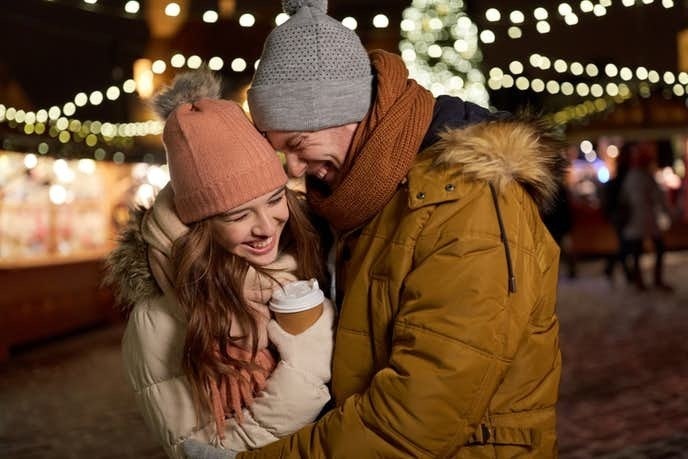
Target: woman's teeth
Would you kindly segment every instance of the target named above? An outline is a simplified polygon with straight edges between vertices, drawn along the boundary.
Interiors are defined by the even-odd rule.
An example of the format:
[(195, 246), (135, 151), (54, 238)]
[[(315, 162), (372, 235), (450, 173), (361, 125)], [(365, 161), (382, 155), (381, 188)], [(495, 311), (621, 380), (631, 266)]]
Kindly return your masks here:
[(269, 238), (259, 241), (254, 241), (248, 244), (250, 246), (256, 249), (262, 249), (269, 246), (272, 243), (273, 237), (269, 237)]

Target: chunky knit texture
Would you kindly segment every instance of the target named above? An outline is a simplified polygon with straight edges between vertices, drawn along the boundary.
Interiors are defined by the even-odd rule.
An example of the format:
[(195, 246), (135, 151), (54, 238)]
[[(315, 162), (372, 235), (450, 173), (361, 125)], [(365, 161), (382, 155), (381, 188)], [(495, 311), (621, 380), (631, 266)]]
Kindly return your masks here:
[(391, 198), (413, 163), (432, 118), (434, 103), (432, 94), (408, 77), (408, 71), (399, 56), (383, 51), (372, 51), (371, 58), (377, 77), (377, 96), (373, 107), (357, 128), (342, 171), (345, 177), (329, 197), (315, 188), (308, 188), (308, 198), (315, 211), (340, 231), (358, 227), (379, 212)]
[(322, 0), (284, 0), (283, 6), (288, 14), (293, 14), (287, 21), (273, 30), (266, 40), (261, 58), (248, 94), (249, 107), (256, 126), (262, 131), (313, 131), (360, 121), (366, 114), (371, 104), (372, 76), (369, 58), (358, 36), (339, 22), (326, 14), (327, 2)]
[(233, 101), (208, 98), (205, 86), (213, 84), (213, 78), (208, 78), (208, 72), (198, 72), (177, 77), (171, 86), (157, 96), (154, 103), (159, 114), (169, 113), (163, 132), (163, 142), (165, 146), (176, 210), (181, 221), (188, 224), (222, 213), (287, 184), (287, 178), (282, 165), (274, 150), (267, 141), (255, 128), (240, 107)]

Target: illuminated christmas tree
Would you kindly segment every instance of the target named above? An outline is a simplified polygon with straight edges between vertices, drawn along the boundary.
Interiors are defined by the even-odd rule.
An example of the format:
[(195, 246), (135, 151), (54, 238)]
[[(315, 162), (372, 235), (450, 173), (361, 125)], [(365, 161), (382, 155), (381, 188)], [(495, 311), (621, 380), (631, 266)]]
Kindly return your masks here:
[(412, 5), (404, 11), (401, 26), (402, 41), (400, 43), (400, 51), (412, 78), (428, 89), (436, 96), (444, 94), (454, 95), (486, 107), (489, 106), (489, 96), (485, 86), (485, 78), (479, 67), (482, 57), (478, 39), (478, 28), (464, 12), (464, 0), (413, 0)]

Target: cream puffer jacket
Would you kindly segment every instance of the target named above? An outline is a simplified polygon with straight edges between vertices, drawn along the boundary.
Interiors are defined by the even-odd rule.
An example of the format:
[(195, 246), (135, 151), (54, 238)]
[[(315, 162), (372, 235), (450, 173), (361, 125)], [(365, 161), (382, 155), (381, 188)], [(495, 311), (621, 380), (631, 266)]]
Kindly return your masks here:
[[(186, 230), (172, 210), (171, 190), (164, 188), (149, 211), (137, 209), (129, 226), (121, 235), (120, 243), (108, 259), (109, 269), (108, 280), (116, 286), (122, 303), (132, 305), (122, 344), (126, 376), (135, 392), (137, 402), (146, 424), (170, 458), (184, 458), (180, 443), (189, 438), (215, 444), (219, 443), (211, 413), (206, 413), (198, 420), (187, 380), (182, 371), (181, 364), (186, 325), (186, 320), (169, 283), (168, 265), (159, 263), (160, 259), (169, 254), (170, 244)], [(313, 326), (303, 333), (295, 336), (285, 333), (273, 319), (268, 325), (268, 336), (280, 352), (280, 361), (267, 382), (267, 387), (243, 413), (244, 420), (240, 425), (233, 419), (227, 419), (222, 446), (234, 450), (245, 450), (265, 445), (294, 432), (315, 419), (331, 396), (326, 384), (329, 380), (333, 337), (334, 308), (327, 299), (323, 314)]]

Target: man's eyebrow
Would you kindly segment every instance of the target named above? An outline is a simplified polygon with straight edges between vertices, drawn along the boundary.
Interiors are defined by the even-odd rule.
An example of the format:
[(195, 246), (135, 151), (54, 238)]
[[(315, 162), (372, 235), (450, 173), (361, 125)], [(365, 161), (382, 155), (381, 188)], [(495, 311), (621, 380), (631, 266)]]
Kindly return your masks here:
[[(239, 208), (241, 209), (231, 210), (220, 214), (220, 216), (225, 217), (234, 215), (248, 210), (248, 208)], [(268, 200), (271, 200), (275, 198), (280, 194), (285, 191), (286, 187), (286, 185), (284, 185), (273, 193)]]

